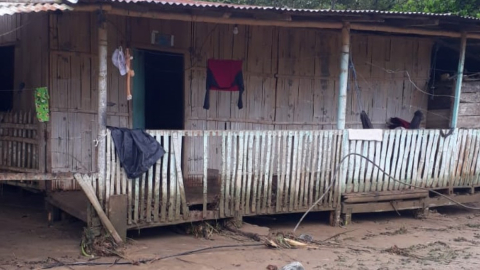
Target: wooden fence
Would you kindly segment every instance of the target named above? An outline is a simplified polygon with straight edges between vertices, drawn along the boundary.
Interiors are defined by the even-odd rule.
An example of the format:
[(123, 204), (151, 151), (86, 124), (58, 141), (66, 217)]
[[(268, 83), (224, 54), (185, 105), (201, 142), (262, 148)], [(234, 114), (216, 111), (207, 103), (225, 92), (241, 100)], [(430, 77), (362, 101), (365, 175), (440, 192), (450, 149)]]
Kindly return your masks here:
[[(394, 177), (408, 184), (437, 189), (479, 186), (480, 166), (479, 152), (480, 142), (480, 130), (456, 130), (448, 136), (448, 131), (432, 130), (384, 130), (381, 141), (361, 140), (350, 140), (348, 131), (319, 130), (315, 131), (149, 131), (167, 152), (149, 171), (137, 179), (127, 179), (118, 161), (110, 133), (107, 137), (107, 176), (105, 180), (94, 179), (92, 183), (107, 210), (110, 195), (128, 194), (128, 227), (154, 226), (186, 222), (190, 220), (255, 215), (303, 212), (323, 194), (327, 193), (315, 209), (319, 211), (333, 210), (339, 205), (340, 195), (345, 193), (391, 191), (413, 188), (408, 185), (393, 181), (364, 159), (351, 155), (342, 165), (337, 179), (332, 188), (326, 192), (339, 161), (348, 153), (359, 153), (369, 158)], [(196, 154), (196, 162), (203, 161), (203, 171), (199, 173), (196, 168), (185, 166), (189, 161), (191, 152), (183, 146), (201, 143), (203, 151)]]
[[(44, 166), (45, 158), (43, 157), (45, 153), (45, 145), (42, 144), (39, 128), (40, 127), (35, 117), (34, 113), (18, 111), (16, 112), (6, 112), (0, 113), (0, 171), (9, 172), (32, 173), (40, 173), (44, 172)], [(11, 181), (7, 183), (22, 186), (33, 188), (39, 188), (39, 185), (44, 184), (36, 181)]]
[[(108, 204), (109, 196), (117, 194), (128, 194), (128, 224), (133, 226), (145, 223), (176, 223), (189, 218), (191, 206), (195, 188), (190, 181), (195, 178), (196, 172), (182, 171), (182, 140), (190, 138), (200, 138), (203, 145), (203, 174), (200, 178), (201, 187), (200, 194), (203, 198), (199, 207), (204, 218), (208, 215), (207, 211), (214, 211), (217, 218), (227, 217), (282, 213), (300, 212), (305, 210), (324, 193), (330, 182), (332, 174), (340, 155), (343, 132), (338, 131), (155, 131), (149, 131), (165, 149), (167, 153), (157, 164), (141, 177), (133, 180), (127, 179), (117, 160), (110, 134), (107, 137), (107, 177), (104, 184), (96, 183), (98, 196)], [(329, 191), (317, 208), (319, 210), (331, 210), (336, 208), (338, 195), (333, 188)], [(211, 145), (216, 145), (220, 148), (211, 150)]]
[(5, 113), (0, 113), (0, 169), (2, 170), (18, 172), (40, 172), (40, 160), (41, 150), (39, 149), (40, 137), (38, 129), (40, 129), (34, 114), (30, 112), (9, 112)]
[(383, 138), (382, 142), (372, 141), (361, 141), (351, 140), (345, 147), (345, 152), (362, 154), (375, 162), (390, 175), (406, 184), (394, 181), (382, 173), (370, 163), (357, 156), (349, 157), (345, 183), (342, 189), (342, 193), (385, 191), (391, 191), (405, 189), (413, 189), (408, 184), (425, 188), (440, 189), (471, 188), (479, 184), (480, 168), (479, 150), (480, 144), (480, 130), (457, 129), (449, 135), (449, 130), (389, 130), (383, 131)]

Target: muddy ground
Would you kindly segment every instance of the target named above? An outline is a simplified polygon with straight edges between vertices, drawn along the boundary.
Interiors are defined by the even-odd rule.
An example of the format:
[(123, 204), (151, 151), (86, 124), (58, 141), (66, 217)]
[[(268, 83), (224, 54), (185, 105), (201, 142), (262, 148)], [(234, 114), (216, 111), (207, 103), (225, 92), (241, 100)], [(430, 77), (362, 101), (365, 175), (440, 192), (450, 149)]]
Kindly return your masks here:
[[(298, 234), (307, 233), (317, 240), (331, 239), (314, 249), (269, 249), (263, 246), (217, 249), (140, 265), (88, 266), (57, 267), (52, 269), (199, 269), (266, 269), (268, 265), (282, 266), (293, 261), (299, 261), (308, 269), (480, 269), (480, 211), (472, 211), (457, 207), (446, 207), (432, 211), (426, 219), (415, 219), (411, 213), (384, 213), (353, 216), (354, 223), (345, 228), (335, 228), (327, 225), (328, 218), (326, 214), (315, 214), (310, 216), (297, 231)], [(73, 219), (64, 220), (51, 227), (47, 225), (42, 196), (22, 195), (5, 187), (0, 197), (0, 269), (37, 269), (60, 262), (71, 262), (88, 261), (80, 254), (79, 243), (84, 224)], [(222, 245), (253, 244), (253, 240), (226, 232), (214, 232), (209, 239), (180, 233), (177, 226), (130, 232), (128, 245), (124, 256), (131, 260), (164, 256), (201, 248)], [(278, 217), (247, 219), (249, 223), (269, 228), (271, 233), (282, 231), (291, 231), (301, 215), (276, 216)], [(114, 262), (116, 258), (100, 258), (92, 262)], [(248, 225), (247, 229), (264, 232), (269, 230)]]

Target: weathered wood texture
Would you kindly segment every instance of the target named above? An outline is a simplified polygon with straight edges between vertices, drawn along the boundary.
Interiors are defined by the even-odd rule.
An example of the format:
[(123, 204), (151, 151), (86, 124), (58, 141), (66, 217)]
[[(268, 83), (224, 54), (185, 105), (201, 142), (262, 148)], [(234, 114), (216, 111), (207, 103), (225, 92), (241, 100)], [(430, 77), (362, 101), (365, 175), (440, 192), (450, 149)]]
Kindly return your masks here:
[(39, 126), (36, 121), (34, 114), (30, 112), (18, 112), (14, 113), (0, 113), (0, 170), (4, 170), (16, 172), (43, 172), (39, 166), (39, 140), (40, 135), (38, 131)]
[[(345, 193), (370, 192), (381, 192), (411, 189), (417, 187), (439, 189), (451, 189), (459, 187), (472, 187), (478, 185), (480, 177), (480, 161), (479, 157), (480, 137), (480, 130), (456, 129), (450, 136), (442, 136), (442, 130), (390, 130), (384, 131), (383, 142), (365, 141), (349, 141), (349, 145), (342, 146), (348, 148), (348, 152), (362, 154), (378, 164), (385, 172), (404, 183), (392, 180), (364, 159), (357, 156), (350, 156), (348, 162), (348, 171), (346, 181), (341, 191)], [(443, 134), (447, 134), (449, 130), (443, 130)]]
[[(239, 214), (243, 216), (253, 215), (300, 212), (304, 210), (325, 193), (332, 180), (334, 171), (340, 158), (342, 139), (342, 131), (155, 131), (149, 131), (162, 145), (167, 152), (161, 160), (145, 174), (134, 180), (127, 179), (118, 161), (110, 134), (107, 138), (107, 177), (104, 183), (94, 183), (98, 194), (108, 205), (110, 195), (128, 194), (128, 220), (129, 228), (147, 224), (167, 224), (183, 222), (191, 219), (189, 206), (197, 205), (202, 208), (205, 217), (213, 210), (218, 218), (231, 217)], [(207, 150), (204, 154), (204, 175), (194, 179), (188, 179), (180, 167), (182, 146), (181, 139), (191, 137), (202, 138), (202, 146)], [(338, 205), (337, 188), (332, 188), (315, 209), (320, 210), (331, 210)], [(198, 190), (192, 180), (199, 180), (199, 184), (203, 186), (203, 194), (215, 193), (214, 196), (204, 196), (203, 201), (199, 202), (197, 194), (192, 195), (192, 191)], [(219, 149), (221, 164), (217, 164), (210, 156), (214, 151), (210, 151), (211, 145), (220, 145)], [(204, 181), (208, 177), (219, 181)]]
[[(332, 129), (336, 121), (336, 97), (339, 68), (339, 32), (273, 27), (239, 26), (239, 35), (233, 35), (233, 26), (204, 23), (194, 23), (114, 16), (109, 16), (109, 55), (117, 47), (128, 41), (131, 47), (179, 52), (185, 54), (185, 129), (190, 130), (291, 130)], [(53, 115), (51, 138), (52, 148), (52, 170), (88, 172), (95, 167), (93, 142), (96, 101), (95, 69), (96, 63), (94, 15), (86, 13), (72, 13), (67, 16), (52, 15), (50, 24), (52, 109)], [(370, 116), (375, 126), (382, 127), (387, 119), (394, 116), (410, 119), (416, 109), (426, 109), (427, 98), (416, 87), (424, 88), (429, 76), (431, 42), (429, 39), (390, 37), (353, 34), (352, 39), (352, 51), (360, 92), (349, 91), (347, 114), (347, 127), (360, 127), (359, 114), (363, 108)], [(210, 58), (239, 59), (244, 60), (245, 86), (244, 107), (241, 111), (236, 107), (238, 93), (211, 91), (210, 110), (202, 109), (205, 93), (206, 61)], [(109, 101), (117, 104), (109, 108), (109, 125), (126, 126), (130, 125), (131, 113), (125, 94), (125, 77), (118, 77), (118, 70), (110, 64)], [(203, 150), (202, 138), (186, 138), (184, 166), (187, 174), (197, 175), (203, 172), (203, 161), (199, 155)], [(170, 49), (152, 46), (150, 40), (152, 30), (175, 35), (175, 47)], [(350, 90), (355, 88), (350, 80)], [(70, 30), (76, 28), (75, 34)]]
[[(118, 161), (110, 134), (107, 138), (107, 178), (103, 184), (94, 179), (92, 184), (101, 200), (105, 201), (108, 208), (109, 197), (113, 195), (126, 194), (128, 198), (128, 224), (129, 228), (188, 222), (192, 219), (191, 212), (201, 208), (204, 218), (213, 213), (215, 218), (256, 215), (302, 212), (327, 191), (339, 162), (346, 153), (358, 153), (367, 157), (400, 182), (390, 179), (371, 163), (357, 156), (348, 158), (337, 175), (337, 182), (321, 201), (315, 210), (332, 210), (337, 206), (341, 195), (357, 201), (408, 199), (427, 196), (420, 188), (442, 189), (473, 188), (480, 185), (480, 131), (456, 129), (451, 135), (444, 137), (441, 130), (383, 130), (383, 141), (348, 140), (349, 131), (297, 131), (293, 130), (283, 131), (149, 131), (166, 150), (165, 156), (145, 174), (134, 180), (127, 179)], [(203, 175), (187, 176), (180, 166), (180, 154), (182, 150), (182, 139), (198, 137), (203, 149)]]
[(14, 82), (15, 90), (19, 90), (20, 83), (25, 83), (25, 89), (22, 91), (15, 91), (13, 99), (13, 109), (26, 111), (34, 109), (34, 88), (47, 86), (48, 70), (48, 37), (47, 33), (48, 25), (48, 15), (44, 13), (30, 13), (28, 14), (18, 14), (10, 16), (0, 16), (0, 46), (15, 46), (15, 59)]
[(480, 128), (480, 81), (466, 81), (462, 83), (462, 90), (460, 103), (459, 108), (458, 117), (458, 121), (457, 126), (460, 128)]
[[(37, 121), (34, 113), (30, 112), (20, 112), (0, 112), (0, 171), (10, 172), (31, 173), (41, 173), (45, 172), (44, 162), (45, 146), (42, 142), (43, 126)], [(25, 185), (34, 188), (44, 187), (44, 183), (32, 181), (20, 181)]]
[(438, 110), (429, 110), (427, 113), (427, 117), (426, 128), (431, 129), (444, 129), (449, 128), (450, 123), (451, 111), (450, 109), (440, 109)]
[[(96, 16), (88, 13), (70, 13), (66, 15), (50, 15), (50, 27), (49, 31), (50, 43), (50, 71), (51, 109), (52, 113), (50, 128), (50, 168), (52, 172), (73, 172), (88, 173), (96, 170), (96, 153), (95, 142), (97, 134), (97, 94), (98, 82), (97, 78), (98, 68), (98, 45), (96, 31)], [(122, 127), (129, 127), (130, 110), (126, 99), (125, 92), (126, 78), (121, 76), (109, 59), (108, 74), (108, 100), (107, 125)], [(123, 38), (125, 27), (125, 20), (119, 17), (109, 18), (108, 29), (108, 52), (110, 56), (116, 48), (124, 42)], [(52, 190), (72, 190), (79, 189), (76, 182), (72, 181), (53, 181)]]
[[(339, 32), (333, 32), (314, 30), (239, 26), (239, 35), (232, 35), (233, 26), (196, 23), (192, 25), (193, 37), (191, 47), (196, 49), (191, 62), (186, 88), (186, 129), (201, 130), (290, 130), (333, 129), (336, 123), (337, 97), (340, 51)], [(410, 120), (417, 109), (426, 111), (427, 103), (427, 95), (421, 92), (428, 82), (431, 44), (430, 40), (353, 34), (352, 39), (352, 59), (356, 69), (359, 92), (355, 91), (353, 76), (349, 82), (346, 126), (350, 128), (361, 128), (359, 115), (362, 110), (366, 111), (375, 127), (383, 128), (389, 117), (399, 117)], [(209, 58), (243, 59), (244, 65), (246, 90), (244, 96), (244, 109), (239, 110), (236, 105), (238, 93), (211, 91), (210, 102), (211, 106), (208, 111), (203, 109), (205, 78), (205, 62)], [(198, 173), (202, 171), (201, 148), (200, 139), (186, 138), (186, 173)]]

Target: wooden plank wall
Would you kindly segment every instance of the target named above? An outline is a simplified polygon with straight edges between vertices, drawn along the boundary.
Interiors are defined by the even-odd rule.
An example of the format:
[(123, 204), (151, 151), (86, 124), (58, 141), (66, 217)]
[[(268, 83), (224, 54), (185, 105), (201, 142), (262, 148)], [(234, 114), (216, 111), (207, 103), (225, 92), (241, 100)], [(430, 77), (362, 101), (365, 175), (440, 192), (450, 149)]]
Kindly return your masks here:
[(383, 142), (369, 141), (349, 140), (347, 145), (342, 145), (347, 152), (360, 154), (367, 157), (384, 169), (386, 173), (402, 182), (395, 181), (385, 175), (370, 163), (358, 156), (349, 156), (348, 161), (347, 176), (341, 193), (383, 192), (410, 189), (411, 185), (423, 188), (435, 189), (472, 188), (478, 184), (480, 174), (480, 160), (478, 156), (480, 144), (480, 131), (473, 129), (457, 129), (445, 138), (442, 134), (448, 134), (450, 130), (388, 130), (383, 132)]
[[(339, 68), (339, 32), (308, 29), (293, 29), (274, 27), (239, 26), (238, 36), (233, 34), (233, 25), (210, 24), (108, 16), (109, 44), (109, 56), (115, 47), (127, 44), (132, 48), (154, 49), (185, 54), (185, 128), (191, 130), (297, 130), (334, 129), (336, 121), (337, 87)], [(50, 25), (52, 95), (54, 115), (52, 134), (52, 167), (54, 171), (88, 171), (95, 167), (92, 142), (95, 135), (96, 79), (94, 75), (96, 66), (96, 35), (94, 17), (83, 13), (69, 13), (69, 15), (52, 15)], [(351, 82), (347, 110), (347, 127), (352, 128), (360, 127), (359, 114), (362, 108), (368, 113), (376, 127), (383, 127), (387, 119), (394, 116), (410, 119), (416, 109), (426, 109), (427, 97), (419, 91), (425, 87), (429, 76), (431, 41), (427, 39), (353, 34), (352, 39), (352, 52), (361, 93), (356, 95)], [(238, 93), (211, 91), (210, 110), (203, 110), (205, 91), (206, 62), (208, 58), (244, 59), (244, 74), (246, 87), (243, 110), (237, 108)], [(123, 78), (118, 78), (118, 71), (109, 64), (109, 101), (116, 102), (115, 106), (109, 108), (109, 124), (120, 126), (129, 125), (130, 108), (125, 99), (125, 84)], [(183, 160), (187, 173), (198, 174), (203, 172), (203, 143), (200, 138), (187, 138)], [(175, 47), (167, 49), (150, 45), (151, 30), (175, 35)], [(220, 168), (220, 145), (210, 145), (212, 169)], [(76, 129), (72, 123), (81, 123), (81, 128)], [(82, 72), (82, 66), (91, 66)]]
[(16, 89), (11, 90), (18, 90), (20, 83), (25, 83), (25, 87), (23, 91), (15, 91), (14, 95), (13, 106), (13, 111), (28, 111), (34, 109), (34, 97), (33, 93), (35, 88), (40, 87), (47, 86), (47, 78), (48, 71), (47, 67), (48, 55), (48, 40), (47, 36), (48, 14), (30, 13), (28, 14), (21, 14), (0, 16), (0, 46), (15, 46), (15, 72), (14, 85)]
[[(3, 170), (18, 172), (31, 172), (40, 173), (45, 172), (45, 144), (44, 135), (46, 123), (38, 123), (35, 115), (34, 94), (35, 88), (47, 86), (48, 75), (48, 40), (47, 35), (48, 15), (40, 13), (31, 13), (27, 14), (21, 14), (0, 16), (0, 46), (14, 46), (14, 89), (10, 89), (13, 93), (13, 106), (11, 112), (1, 112), (0, 119), (1, 136), (0, 140), (2, 161), (0, 162)], [(27, 182), (15, 182), (15, 184), (40, 189), (45, 188), (44, 181), (29, 181)], [(22, 82), (25, 86), (21, 91), (19, 86)]]
[[(251, 130), (282, 130), (335, 129), (337, 109), (337, 83), (339, 72), (339, 32), (304, 29), (293, 29), (269, 27), (239, 27), (239, 35), (232, 35), (233, 26), (205, 24), (193, 24), (193, 47), (195, 51), (190, 85), (186, 84), (186, 129)], [(352, 38), (352, 59), (355, 66), (359, 91), (354, 91), (354, 81), (352, 75), (349, 86), (347, 112), (347, 128), (361, 128), (359, 114), (363, 109), (369, 115), (375, 127), (384, 128), (387, 120), (391, 117), (399, 117), (410, 120), (417, 109), (423, 110), (426, 118), (427, 95), (423, 92), (429, 79), (431, 41), (426, 39), (354, 34)], [(211, 108), (207, 111), (203, 109), (205, 78), (205, 62), (209, 58), (244, 59), (244, 69), (246, 90), (244, 94), (244, 110), (237, 109), (238, 94), (212, 91), (210, 99)], [(197, 173), (202, 171), (202, 144), (198, 139), (190, 138), (186, 140), (186, 171)], [(219, 161), (219, 146), (211, 147), (211, 158)], [(220, 163), (213, 163), (214, 168), (218, 170)]]
[[(70, 13), (61, 15), (50, 15), (49, 33), (50, 41), (50, 83), (51, 109), (52, 113), (49, 136), (49, 167), (52, 172), (75, 172), (88, 173), (96, 170), (96, 155), (95, 140), (97, 136), (97, 111), (98, 97), (97, 93), (98, 83), (97, 77), (98, 63), (98, 47), (96, 25), (96, 17), (88, 13)], [(108, 107), (107, 124), (113, 126), (128, 127), (130, 109), (126, 100), (125, 91), (126, 78), (120, 76), (118, 71), (109, 60), (108, 73), (108, 101), (111, 106)], [(117, 26), (126, 21), (118, 18), (111, 18), (108, 23), (109, 55), (121, 42), (122, 34)], [(52, 190), (65, 190), (78, 189), (74, 181), (53, 181)]]
[(467, 81), (462, 83), (462, 90), (460, 103), (458, 115), (458, 119), (457, 126), (460, 128), (480, 128), (480, 81)]

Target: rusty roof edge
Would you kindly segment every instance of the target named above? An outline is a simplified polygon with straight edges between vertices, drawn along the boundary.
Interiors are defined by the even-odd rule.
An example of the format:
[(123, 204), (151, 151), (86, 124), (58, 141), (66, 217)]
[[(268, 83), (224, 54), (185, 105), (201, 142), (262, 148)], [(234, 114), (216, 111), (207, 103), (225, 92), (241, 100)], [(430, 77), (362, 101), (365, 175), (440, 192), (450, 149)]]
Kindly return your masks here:
[(7, 15), (12, 15), (21, 13), (44, 12), (60, 10), (64, 11), (68, 10), (72, 10), (73, 8), (65, 4), (55, 3), (27, 3), (9, 2), (5, 2), (3, 0), (0, 4), (0, 16)]
[(344, 14), (385, 15), (400, 15), (415, 16), (442, 17), (447, 17), (458, 18), (475, 21), (479, 21), (480, 18), (466, 16), (462, 16), (452, 13), (432, 13), (420, 12), (398, 11), (365, 10), (350, 10), (314, 9), (310, 9), (284, 8), (268, 6), (240, 5), (215, 2), (184, 0), (106, 0), (103, 2), (120, 2), (132, 4), (145, 3), (155, 4), (167, 6), (187, 7), (198, 8), (223, 8), (237, 10), (251, 11), (255, 10), (292, 12), (300, 14), (303, 13), (322, 14), (337, 14), (341, 15)]

